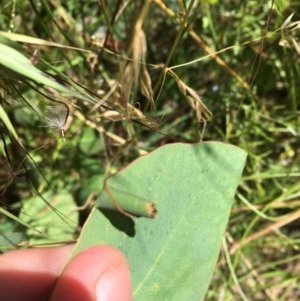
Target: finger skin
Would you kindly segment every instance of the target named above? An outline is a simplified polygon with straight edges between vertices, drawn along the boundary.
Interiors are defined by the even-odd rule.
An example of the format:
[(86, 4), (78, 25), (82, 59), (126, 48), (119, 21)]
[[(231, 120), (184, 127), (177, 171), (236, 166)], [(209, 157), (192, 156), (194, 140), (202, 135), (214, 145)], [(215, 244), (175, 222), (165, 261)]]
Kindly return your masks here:
[(81, 253), (71, 262), (67, 266), (62, 273), (56, 285), (50, 300), (53, 301), (63, 301), (68, 300), (77, 301), (131, 301), (132, 297), (130, 275), (128, 265), (126, 260), (121, 252), (111, 247), (103, 246), (97, 246), (89, 249)]
[(42, 300), (49, 294), (53, 287), (58, 276), (62, 269), (64, 264), (69, 256), (73, 246), (63, 246), (65, 247), (53, 248), (29, 249), (8, 252), (0, 256), (0, 301), (19, 301), (23, 300), (38, 301)]
[(9, 252), (0, 256), (0, 301), (17, 301), (21, 300), (40, 301), (44, 300), (59, 301), (61, 300), (100, 301), (131, 301), (132, 297), (129, 268), (126, 260), (120, 251), (111, 247), (105, 246), (99, 246), (88, 249), (78, 255), (64, 268), (66, 262), (71, 253), (73, 246), (64, 246), (66, 247), (32, 249), (22, 250)]

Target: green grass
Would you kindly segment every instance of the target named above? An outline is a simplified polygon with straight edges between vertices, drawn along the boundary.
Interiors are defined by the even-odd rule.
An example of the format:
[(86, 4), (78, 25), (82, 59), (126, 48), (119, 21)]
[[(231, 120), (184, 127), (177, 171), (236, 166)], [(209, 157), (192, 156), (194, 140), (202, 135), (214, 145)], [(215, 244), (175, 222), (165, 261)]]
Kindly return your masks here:
[[(299, 300), (296, 284), (299, 283), (299, 229), (300, 205), (299, 134), (300, 130), (299, 107), (299, 48), (296, 25), (279, 29), (293, 12), (291, 23), (299, 21), (299, 5), (294, 1), (205, 1), (195, 2), (193, 7), (187, 1), (155, 1), (148, 7), (148, 2), (100, 1), (12, 1), (0, 5), (0, 29), (9, 34), (10, 46), (26, 56), (47, 78), (64, 87), (62, 93), (44, 85), (39, 72), (34, 81), (18, 69), (14, 70), (0, 62), (0, 132), (1, 136), (0, 151), (0, 234), (19, 233), (11, 245), (26, 241), (28, 230), (18, 222), (19, 215), (34, 214), (23, 212), (34, 195), (47, 196), (51, 190), (62, 196), (66, 190), (72, 194), (74, 207), (81, 205), (90, 197), (88, 191), (100, 191), (102, 186), (93, 187), (93, 177), (101, 175), (103, 179), (142, 154), (164, 144), (174, 142), (196, 142), (200, 140), (217, 140), (235, 144), (248, 152), (248, 159), (225, 236), (226, 240), (206, 300)], [(61, 118), (67, 119), (64, 131), (46, 126), (50, 106), (57, 106), (66, 113)], [(62, 219), (68, 223), (63, 205), (53, 204)], [(22, 34), (26, 37), (15, 36), (10, 33)], [(7, 44), (9, 40), (1, 39), (1, 43)], [(37, 49), (40, 58), (33, 56)], [(13, 214), (17, 217), (13, 221), (9, 214)]]

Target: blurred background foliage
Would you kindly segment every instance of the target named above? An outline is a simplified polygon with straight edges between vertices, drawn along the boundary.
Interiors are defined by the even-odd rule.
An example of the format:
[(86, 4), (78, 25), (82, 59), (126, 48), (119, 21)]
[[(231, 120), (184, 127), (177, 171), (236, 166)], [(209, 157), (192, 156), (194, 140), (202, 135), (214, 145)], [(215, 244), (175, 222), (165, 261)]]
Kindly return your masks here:
[[(124, 1), (120, 0), (104, 1), (17, 0), (0, 2), (0, 29), (7, 34), (0, 42), (17, 50), (28, 58), (34, 66), (56, 82), (82, 96), (76, 97), (69, 93), (61, 93), (15, 72), (9, 72), (0, 61), (0, 131), (1, 137), (0, 160), (0, 241), (3, 250), (40, 243), (69, 241), (76, 238), (86, 215), (75, 210), (101, 191), (104, 178), (139, 156), (167, 143), (218, 140), (239, 146), (248, 152), (248, 159), (226, 234), (227, 250), (222, 251), (215, 275), (206, 300), (298, 300), (300, 267), (299, 254), (300, 181), (299, 158), (299, 64), (300, 46), (298, 41), (300, 6), (296, 1), (283, 0), (263, 1), (212, 0), (192, 1)], [(46, 208), (50, 208), (66, 226), (60, 233), (48, 230), (57, 222)], [(39, 216), (49, 216), (46, 222)]]

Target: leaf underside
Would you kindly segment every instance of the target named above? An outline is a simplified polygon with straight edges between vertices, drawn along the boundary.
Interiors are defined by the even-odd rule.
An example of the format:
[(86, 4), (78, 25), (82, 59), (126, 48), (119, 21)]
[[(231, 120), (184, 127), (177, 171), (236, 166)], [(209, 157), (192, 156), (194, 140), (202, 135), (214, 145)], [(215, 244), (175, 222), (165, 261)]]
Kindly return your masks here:
[(110, 178), (107, 185), (155, 202), (158, 210), (158, 217), (152, 220), (144, 218), (137, 218), (131, 219), (115, 212), (101, 212), (94, 208), (86, 222), (72, 256), (91, 246), (102, 244), (111, 245), (120, 249), (128, 259), (132, 273), (132, 277), (135, 300), (202, 300), (210, 282), (220, 250), (222, 237), (226, 227), (235, 192), (245, 163), (246, 156), (245, 152), (234, 146), (216, 142), (206, 142), (197, 144), (185, 144), (179, 143), (166, 145), (136, 160), (128, 166)]

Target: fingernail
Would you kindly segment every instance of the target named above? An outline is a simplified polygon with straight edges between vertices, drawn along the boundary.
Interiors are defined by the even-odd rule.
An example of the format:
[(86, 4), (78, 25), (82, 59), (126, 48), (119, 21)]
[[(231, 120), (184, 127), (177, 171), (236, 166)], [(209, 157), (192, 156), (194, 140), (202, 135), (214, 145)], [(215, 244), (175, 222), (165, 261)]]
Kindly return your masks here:
[(98, 279), (97, 285), (96, 289), (97, 301), (132, 301), (131, 283), (130, 279), (129, 268), (123, 264), (110, 269)]

